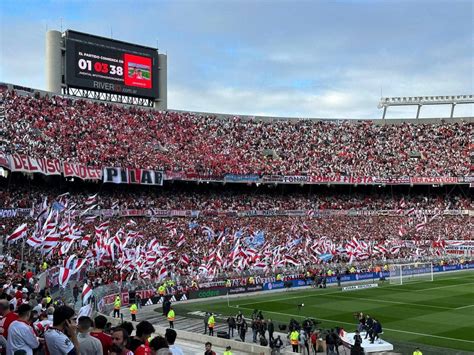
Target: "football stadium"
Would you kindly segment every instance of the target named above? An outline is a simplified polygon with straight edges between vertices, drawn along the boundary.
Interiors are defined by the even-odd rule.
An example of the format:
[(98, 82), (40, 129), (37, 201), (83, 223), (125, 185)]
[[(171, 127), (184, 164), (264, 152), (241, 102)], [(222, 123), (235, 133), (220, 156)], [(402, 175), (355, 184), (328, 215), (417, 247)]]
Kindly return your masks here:
[[(12, 0), (2, 4), (2, 78), (0, 82), (0, 355), (292, 354), (474, 354), (474, 249), (472, 188), (474, 184), (474, 98), (472, 90), (472, 2), (439, 2), (440, 9), (425, 9), (426, 2), (413, 2), (413, 9), (404, 2), (283, 2), (275, 3), (221, 2), (185, 3), (155, 2), (149, 13), (138, 3), (104, 1), (96, 4), (93, 14), (89, 4), (46, 2), (43, 8), (28, 2), (18, 7)], [(441, 54), (434, 44), (444, 40), (435, 23), (459, 34)], [(358, 61), (368, 57), (379, 58), (372, 74), (362, 79), (353, 73), (363, 67)], [(386, 70), (388, 86), (398, 97), (372, 91), (381, 71)], [(266, 28), (288, 43), (288, 52), (272, 52)], [(67, 16), (65, 25), (46, 27), (39, 37), (31, 28), (57, 16)], [(151, 30), (152, 19), (160, 19), (159, 29), (169, 48), (159, 49)], [(110, 36), (98, 22), (105, 5), (112, 5)], [(46, 73), (37, 84), (32, 57), (40, 57)], [(301, 39), (318, 36), (318, 56)], [(382, 13), (394, 11), (379, 34), (375, 34)], [(313, 63), (331, 62), (336, 71), (314, 70)], [(416, 63), (417, 50), (408, 49), (412, 40), (420, 45), (423, 60)], [(352, 83), (350, 87), (337, 75), (343, 65)], [(414, 38), (398, 26), (400, 21), (418, 31)], [(333, 30), (331, 42), (324, 42), (320, 31)], [(341, 62), (332, 62), (334, 53), (347, 53), (355, 62), (339, 55)], [(232, 26), (239, 17), (248, 19), (243, 29)], [(371, 85), (369, 110), (365, 99), (366, 85)], [(375, 40), (394, 35), (391, 43)], [(16, 31), (16, 23), (24, 23), (25, 31)], [(310, 22), (312, 12), (322, 23)], [(323, 86), (331, 87), (325, 100)], [(333, 23), (330, 16), (347, 20)], [(444, 71), (439, 77), (429, 70)], [(251, 87), (258, 81), (258, 94)], [(403, 67), (398, 77), (391, 74)]]

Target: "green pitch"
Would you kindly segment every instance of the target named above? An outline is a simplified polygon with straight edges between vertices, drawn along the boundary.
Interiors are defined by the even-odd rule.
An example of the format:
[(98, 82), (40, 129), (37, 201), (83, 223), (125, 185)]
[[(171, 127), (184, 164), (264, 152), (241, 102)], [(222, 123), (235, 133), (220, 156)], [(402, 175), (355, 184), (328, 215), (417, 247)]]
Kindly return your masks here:
[[(377, 288), (348, 292), (343, 292), (338, 288), (332, 287), (325, 289), (309, 289), (297, 291), (285, 291), (237, 298), (208, 300), (204, 302), (174, 305), (178, 314), (184, 315), (191, 311), (210, 311), (226, 317), (231, 314), (236, 314), (239, 310), (249, 317), (254, 309), (262, 310), (265, 318), (270, 318), (279, 323), (287, 324), (291, 318), (301, 320), (307, 317), (321, 321), (320, 327), (324, 329), (339, 326), (350, 332), (355, 330), (357, 324), (353, 317), (353, 312), (362, 312), (379, 320), (383, 327), (384, 333), (383, 338), (390, 342), (395, 342), (395, 352), (398, 344), (418, 344), (422, 346), (434, 346), (471, 352), (474, 351), (474, 272), (467, 271), (449, 274), (435, 274), (433, 282), (421, 282), (411, 283), (401, 286), (382, 284)], [(304, 307), (299, 311), (297, 305), (304, 303)]]

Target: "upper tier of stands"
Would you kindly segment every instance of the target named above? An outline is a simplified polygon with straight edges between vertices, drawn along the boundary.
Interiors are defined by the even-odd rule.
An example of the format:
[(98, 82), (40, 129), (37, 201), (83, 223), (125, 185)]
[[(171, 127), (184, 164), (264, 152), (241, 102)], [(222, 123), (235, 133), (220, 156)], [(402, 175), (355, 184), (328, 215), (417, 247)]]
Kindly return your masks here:
[(396, 178), (406, 176), (467, 176), (472, 168), (471, 157), (474, 124), (468, 121), (441, 121), (437, 123), (404, 123), (393, 125), (378, 125), (371, 121), (339, 121), (293, 120), (263, 121), (237, 117), (223, 119), (215, 116), (173, 111), (161, 112), (56, 96), (20, 95), (10, 90), (4, 90), (0, 95), (4, 116), (0, 121), (0, 153), (21, 153), (36, 157), (49, 157), (98, 167), (107, 166), (133, 167), (218, 175), (226, 173), (296, 175), (307, 174), (325, 176), (371, 176)]

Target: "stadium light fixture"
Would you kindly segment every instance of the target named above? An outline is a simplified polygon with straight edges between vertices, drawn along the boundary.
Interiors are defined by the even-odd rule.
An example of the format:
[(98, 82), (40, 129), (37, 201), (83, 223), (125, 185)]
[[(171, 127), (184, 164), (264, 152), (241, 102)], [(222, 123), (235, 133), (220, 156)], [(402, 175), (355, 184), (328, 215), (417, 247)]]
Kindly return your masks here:
[(384, 108), (382, 119), (385, 119), (386, 112), (388, 107), (393, 106), (418, 106), (416, 118), (419, 118), (420, 111), (422, 106), (427, 105), (451, 105), (451, 113), (450, 118), (452, 118), (454, 113), (454, 109), (456, 105), (463, 104), (474, 104), (474, 95), (470, 94), (466, 94), (464, 95), (446, 95), (430, 96), (396, 97), (383, 97), (381, 98), (377, 107), (380, 109)]

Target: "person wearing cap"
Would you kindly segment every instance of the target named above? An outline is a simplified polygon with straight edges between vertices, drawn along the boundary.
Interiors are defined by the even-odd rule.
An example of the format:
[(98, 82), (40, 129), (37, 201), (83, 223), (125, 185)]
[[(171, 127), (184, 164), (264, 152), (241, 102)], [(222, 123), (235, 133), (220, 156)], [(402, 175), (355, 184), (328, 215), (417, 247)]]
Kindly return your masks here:
[(227, 346), (225, 351), (224, 351), (223, 355), (232, 355), (231, 346)]

